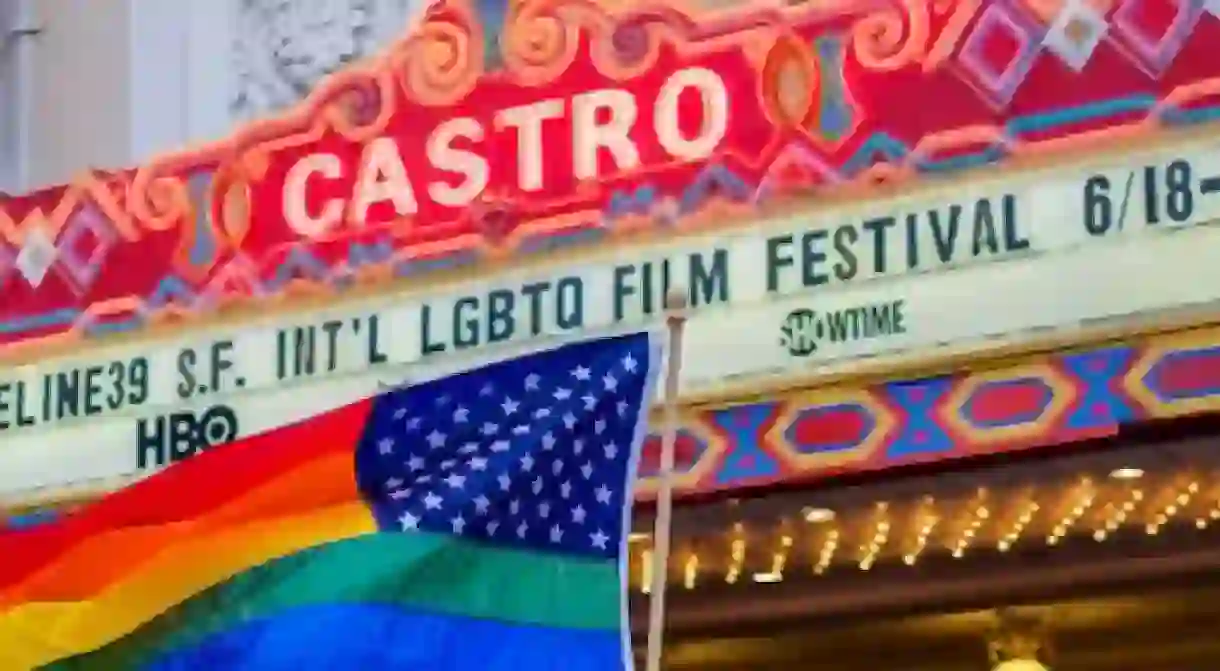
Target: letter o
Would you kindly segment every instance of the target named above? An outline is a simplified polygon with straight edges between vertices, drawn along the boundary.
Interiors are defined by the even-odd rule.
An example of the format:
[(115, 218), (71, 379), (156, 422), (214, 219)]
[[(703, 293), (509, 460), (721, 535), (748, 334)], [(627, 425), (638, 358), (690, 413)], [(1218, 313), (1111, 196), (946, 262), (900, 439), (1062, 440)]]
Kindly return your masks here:
[[(728, 119), (728, 102), (727, 89), (722, 78), (714, 72), (705, 68), (688, 68), (676, 72), (668, 78), (660, 90), (655, 107), (654, 123), (658, 141), (667, 152), (675, 158), (690, 160), (702, 159), (711, 155), (723, 139), (727, 131)], [(693, 138), (684, 137), (680, 128), (678, 114), (680, 97), (687, 88), (697, 89), (702, 106), (702, 126)]]

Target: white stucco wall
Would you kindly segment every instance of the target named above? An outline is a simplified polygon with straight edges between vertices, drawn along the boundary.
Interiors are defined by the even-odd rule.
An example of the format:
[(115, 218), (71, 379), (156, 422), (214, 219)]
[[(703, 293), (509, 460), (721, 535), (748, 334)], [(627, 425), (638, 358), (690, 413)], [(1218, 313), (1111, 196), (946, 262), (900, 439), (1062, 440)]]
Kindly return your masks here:
[[(0, 190), (18, 192), (66, 180), (87, 167), (110, 168), (132, 165), (153, 154), (225, 135), (240, 120), (262, 115), (295, 100), (322, 76), (352, 59), (370, 53), (403, 31), (420, 0), (0, 0), (0, 28), (5, 36), (0, 61)], [(19, 28), (38, 28), (38, 35), (15, 35)]]

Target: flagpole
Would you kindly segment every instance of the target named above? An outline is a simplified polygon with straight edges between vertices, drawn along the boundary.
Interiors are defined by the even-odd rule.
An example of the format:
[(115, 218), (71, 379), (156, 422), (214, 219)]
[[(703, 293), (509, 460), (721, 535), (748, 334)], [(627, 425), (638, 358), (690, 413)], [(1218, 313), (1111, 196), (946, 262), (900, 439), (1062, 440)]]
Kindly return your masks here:
[(682, 344), (686, 319), (687, 293), (684, 288), (673, 288), (665, 296), (666, 323), (668, 334), (668, 363), (666, 371), (661, 434), (661, 449), (652, 556), (653, 562), (649, 606), (649, 625), (647, 639), (646, 671), (661, 671), (665, 612), (665, 596), (668, 578), (668, 568), (671, 540), (672, 496), (672, 481), (679, 424), (678, 402), (679, 376), (682, 364)]

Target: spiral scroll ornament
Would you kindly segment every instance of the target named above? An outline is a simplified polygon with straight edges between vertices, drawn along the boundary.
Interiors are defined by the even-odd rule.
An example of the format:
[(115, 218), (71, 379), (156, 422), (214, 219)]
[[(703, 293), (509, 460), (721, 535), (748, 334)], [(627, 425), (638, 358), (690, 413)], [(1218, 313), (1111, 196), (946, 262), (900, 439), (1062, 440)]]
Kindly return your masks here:
[(581, 22), (574, 16), (566, 16), (560, 4), (547, 0), (536, 0), (519, 4), (507, 20), (502, 37), (503, 55), (506, 66), (516, 77), (524, 82), (541, 84), (554, 79), (567, 69), (575, 59), (580, 39)]
[(896, 5), (876, 10), (857, 20), (852, 28), (852, 44), (855, 57), (864, 68), (875, 71), (888, 72), (918, 63), (926, 54), (930, 31), (929, 9), (927, 0), (901, 0)]
[(481, 40), (475, 38), (473, 20), (469, 13), (453, 10), (430, 17), (421, 24), (416, 33), (392, 55), (392, 61), (399, 75), (400, 83), (408, 98), (425, 105), (441, 106), (455, 103), (469, 94), (483, 73), (484, 49)]

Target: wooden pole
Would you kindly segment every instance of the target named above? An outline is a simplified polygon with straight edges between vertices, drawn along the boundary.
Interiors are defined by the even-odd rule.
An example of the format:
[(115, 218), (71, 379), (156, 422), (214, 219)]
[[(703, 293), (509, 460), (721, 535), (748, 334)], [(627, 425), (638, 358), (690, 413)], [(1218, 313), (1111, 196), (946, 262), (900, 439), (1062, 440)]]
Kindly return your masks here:
[(665, 600), (671, 539), (672, 497), (672, 480), (679, 423), (678, 401), (680, 372), (682, 365), (682, 343), (686, 320), (687, 292), (685, 288), (669, 290), (665, 301), (668, 336), (668, 363), (666, 371), (661, 434), (661, 450), (655, 524), (653, 538), (653, 562), (649, 606), (649, 623), (647, 639), (646, 671), (661, 671), (665, 614)]

